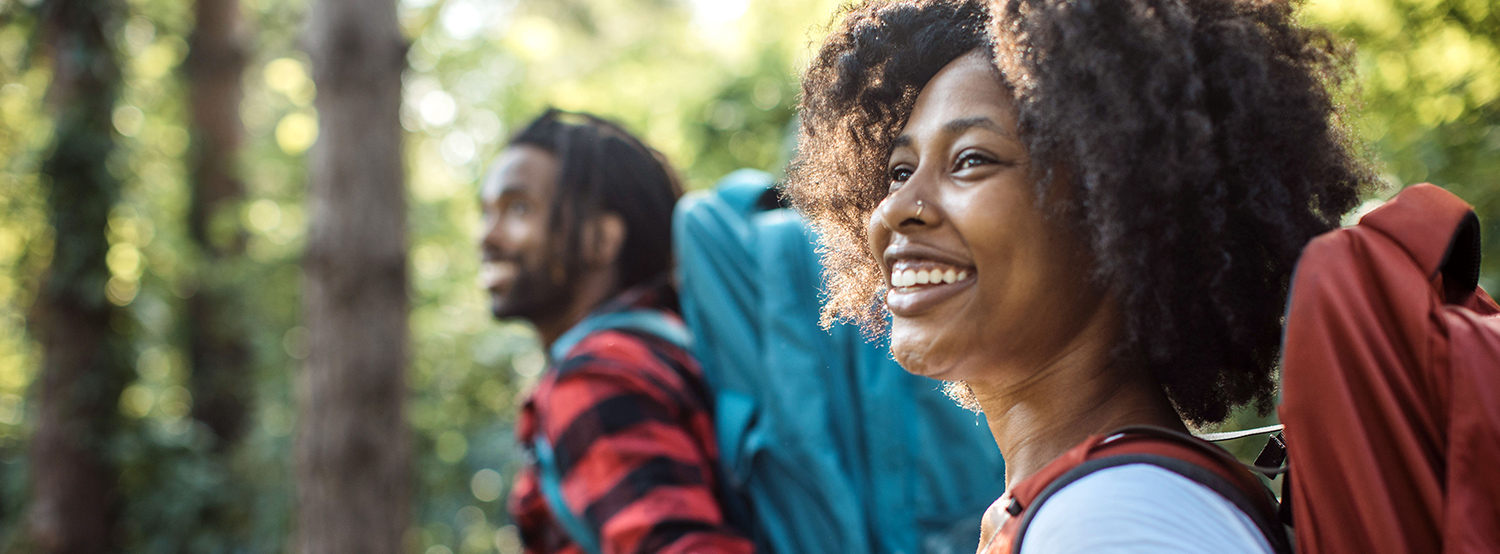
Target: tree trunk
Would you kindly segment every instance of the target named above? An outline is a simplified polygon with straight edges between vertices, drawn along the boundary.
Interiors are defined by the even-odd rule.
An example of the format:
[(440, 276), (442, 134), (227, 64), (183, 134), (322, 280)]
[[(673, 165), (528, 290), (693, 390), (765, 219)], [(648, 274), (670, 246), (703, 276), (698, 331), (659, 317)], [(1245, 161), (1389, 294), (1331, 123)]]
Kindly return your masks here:
[(106, 300), (105, 287), (111, 275), (105, 262), (109, 246), (106, 236), (109, 212), (119, 198), (120, 186), (107, 170), (106, 161), (115, 147), (111, 118), (121, 76), (111, 38), (118, 16), (109, 0), (49, 0), (40, 7), (39, 38), (54, 67), (53, 81), (48, 94), (56, 125), (55, 142), (40, 170), (49, 186), (48, 201), (55, 242), (53, 255), (30, 318), (30, 326), (41, 342), (44, 362), (38, 381), (39, 417), (30, 443), (30, 463), (33, 488), (26, 535), (40, 552), (92, 554), (110, 550), (116, 514), (115, 475), (106, 455), (107, 442), (118, 425), (116, 409), (120, 392), (132, 373), (126, 353), (128, 341), (110, 328), (116, 309)]
[(243, 249), (245, 235), (238, 225), (233, 232), (214, 232), (211, 222), (218, 218), (238, 219), (236, 212), (245, 192), (234, 161), (243, 133), (239, 111), (242, 96), (241, 81), (246, 57), (241, 38), (238, 0), (196, 0), (196, 24), (190, 39), (190, 52), (185, 63), (195, 148), (192, 163), (193, 189), (189, 225), (190, 233), (201, 255), (198, 277), (199, 289), (187, 302), (186, 330), (192, 371), (193, 417), (206, 425), (216, 436), (215, 450), (222, 452), (237, 441), (243, 432), (251, 386), (249, 349), (235, 303), (245, 295), (232, 278)]
[(406, 221), (399, 107), (406, 46), (397, 24), (395, 0), (316, 0), (311, 4), (306, 42), (312, 60), (321, 132), (313, 151), (310, 201), (311, 227), (305, 260), (304, 318), (309, 334), (309, 354), (302, 374), (301, 421), (298, 437), (298, 545), (301, 553), (402, 553), (409, 516), (409, 440), (404, 416), (407, 325)]

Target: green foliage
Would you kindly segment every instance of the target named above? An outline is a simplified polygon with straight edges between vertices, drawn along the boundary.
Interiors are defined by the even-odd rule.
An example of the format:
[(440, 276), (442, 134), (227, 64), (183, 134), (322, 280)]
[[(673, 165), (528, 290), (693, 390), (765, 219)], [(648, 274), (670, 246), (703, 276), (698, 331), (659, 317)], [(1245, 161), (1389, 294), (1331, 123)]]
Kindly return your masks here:
[(42, 271), (51, 261), (52, 232), (46, 215), (46, 196), (39, 183), (39, 152), (52, 140), (51, 128), (41, 103), (50, 75), (45, 67), (35, 67), (28, 63), (29, 38), (35, 23), (30, 13), (7, 6), (0, 13), (0, 83), (0, 131), (0, 330), (0, 420), (0, 544), (8, 543), (23, 509), (26, 493), (24, 437), (30, 434), (27, 392), (41, 361), (39, 347), (24, 333), (27, 309), (33, 304)]
[[(34, 302), (41, 272), (52, 260), (52, 229), (47, 219), (45, 190), (39, 181), (40, 153), (52, 140), (52, 127), (43, 106), (43, 97), (51, 77), (47, 67), (29, 64), (29, 39), (35, 22), (31, 13), (7, 6), (0, 17), (0, 83), (0, 130), (0, 330), (0, 396), (0, 464), (18, 463), (22, 452), (18, 442), (29, 430), (24, 418), (27, 406), (23, 398), (40, 362), (38, 347), (24, 334), (26, 311)], [(0, 513), (10, 512), (10, 502), (0, 503)], [(16, 498), (6, 493), (5, 500)]]
[(1411, 183), (1430, 182), (1448, 188), (1475, 206), (1483, 226), (1484, 247), (1483, 284), (1490, 292), (1500, 288), (1500, 7), (1488, 0), (1321, 0), (1307, 5), (1306, 18), (1336, 30), (1358, 46), (1358, 68), (1362, 89), (1357, 124), (1363, 135), (1374, 144), (1389, 181), (1395, 185), (1386, 196)]

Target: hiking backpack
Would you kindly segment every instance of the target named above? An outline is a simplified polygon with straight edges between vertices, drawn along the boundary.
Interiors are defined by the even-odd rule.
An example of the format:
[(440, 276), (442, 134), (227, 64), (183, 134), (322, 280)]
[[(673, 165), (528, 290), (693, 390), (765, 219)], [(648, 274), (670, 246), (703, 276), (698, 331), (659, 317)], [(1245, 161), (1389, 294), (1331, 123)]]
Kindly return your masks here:
[(1442, 188), (1423, 184), (1408, 188), (1353, 226), (1319, 236), (1304, 250), (1292, 286), (1286, 323), (1280, 412), (1290, 460), (1288, 489), (1298, 551), (1304, 554), (1343, 552), (1500, 552), (1500, 307), (1479, 287), (1480, 225), (1470, 206)]

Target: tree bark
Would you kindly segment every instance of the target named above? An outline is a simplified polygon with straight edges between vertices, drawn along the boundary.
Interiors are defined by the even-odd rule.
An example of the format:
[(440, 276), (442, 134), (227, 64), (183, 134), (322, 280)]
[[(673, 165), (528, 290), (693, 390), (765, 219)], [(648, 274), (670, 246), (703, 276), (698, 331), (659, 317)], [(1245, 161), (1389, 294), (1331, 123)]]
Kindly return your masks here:
[(43, 364), (38, 380), (38, 417), (30, 445), (32, 500), (28, 514), (26, 536), (39, 552), (92, 554), (111, 550), (116, 514), (115, 474), (106, 454), (107, 443), (118, 426), (117, 405), (121, 390), (132, 374), (126, 352), (128, 341), (110, 328), (116, 310), (105, 298), (105, 286), (110, 276), (106, 263), (108, 214), (119, 198), (120, 184), (106, 169), (106, 161), (116, 147), (111, 118), (122, 75), (111, 39), (118, 16), (109, 0), (49, 0), (40, 6), (39, 41), (52, 63), (54, 74), (48, 97), (56, 126), (54, 144), (40, 170), (49, 184), (48, 201), (55, 242), (52, 258), (28, 323), (42, 344)]
[(215, 450), (223, 452), (238, 440), (243, 432), (252, 383), (250, 376), (250, 352), (235, 302), (247, 293), (238, 289), (231, 275), (244, 251), (244, 231), (238, 226), (228, 233), (211, 229), (216, 218), (239, 219), (234, 215), (245, 195), (235, 161), (243, 134), (239, 111), (242, 95), (241, 78), (246, 62), (237, 0), (196, 0), (196, 25), (190, 39), (190, 51), (185, 63), (195, 148), (192, 163), (193, 189), (189, 223), (190, 234), (202, 256), (198, 271), (199, 290), (187, 300), (186, 330), (192, 371), (193, 417), (206, 425), (216, 436)]
[(313, 65), (321, 132), (313, 151), (310, 199), (311, 228), (305, 259), (304, 317), (309, 334), (309, 355), (301, 377), (301, 423), (298, 436), (298, 545), (302, 553), (402, 553), (409, 517), (409, 439), (404, 416), (407, 325), (406, 221), (399, 107), (406, 46), (397, 24), (395, 0), (317, 0), (311, 4), (306, 42)]

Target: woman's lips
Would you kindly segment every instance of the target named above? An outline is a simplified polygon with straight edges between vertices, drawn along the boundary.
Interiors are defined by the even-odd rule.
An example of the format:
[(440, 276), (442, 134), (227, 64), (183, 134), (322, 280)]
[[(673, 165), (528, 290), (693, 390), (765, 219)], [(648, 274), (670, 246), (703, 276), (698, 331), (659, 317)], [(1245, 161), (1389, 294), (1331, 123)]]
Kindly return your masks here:
[(971, 286), (975, 279), (975, 272), (970, 268), (930, 262), (900, 261), (893, 265), (890, 274), (890, 289), (886, 296), (887, 305), (894, 316), (905, 317), (916, 316)]

